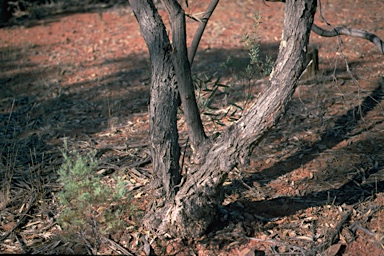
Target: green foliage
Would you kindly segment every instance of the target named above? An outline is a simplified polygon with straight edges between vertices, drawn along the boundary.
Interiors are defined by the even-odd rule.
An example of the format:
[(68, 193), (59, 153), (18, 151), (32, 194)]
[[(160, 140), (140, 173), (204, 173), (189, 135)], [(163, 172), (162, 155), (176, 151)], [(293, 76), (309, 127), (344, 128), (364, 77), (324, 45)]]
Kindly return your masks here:
[(273, 60), (268, 56), (265, 57), (265, 60), (262, 60), (260, 56), (260, 45), (259, 26), (261, 18), (260, 14), (255, 14), (253, 20), (253, 27), (250, 33), (243, 36), (243, 41), (248, 49), (248, 53), (250, 58), (250, 61), (245, 70), (244, 75), (250, 78), (255, 76), (259, 78), (266, 76), (270, 74), (272, 70)]
[(199, 107), (202, 112), (202, 114), (209, 118), (215, 125), (226, 126), (220, 121), (227, 116), (229, 112), (225, 113), (217, 113), (221, 106), (217, 104), (219, 98), (223, 102), (227, 103), (228, 90), (230, 90), (230, 86), (220, 83), (221, 76), (215, 78), (215, 74), (209, 77), (205, 76), (201, 78), (197, 77), (194, 78), (195, 87), (197, 92), (197, 100)]
[(125, 181), (119, 177), (114, 177), (116, 182), (115, 186), (109, 185), (104, 183), (100, 176), (96, 175), (97, 162), (93, 153), (89, 153), (84, 156), (77, 152), (69, 152), (65, 143), (65, 147), (62, 152), (64, 160), (58, 172), (59, 176), (58, 181), (63, 184), (63, 189), (58, 195), (59, 201), (62, 211), (58, 218), (58, 222), (69, 237), (85, 236), (87, 241), (97, 243), (97, 234), (105, 234), (111, 231), (124, 228), (125, 223), (124, 218), (134, 215), (135, 209), (131, 202), (131, 198), (127, 193)]
[[(250, 58), (244, 69), (238, 70), (238, 66), (243, 66), (238, 64), (229, 56), (226, 61), (220, 65), (220, 70), (211, 76), (206, 76), (194, 77), (194, 81), (196, 92), (198, 105), (203, 115), (207, 117), (216, 125), (224, 126), (223, 119), (227, 118), (232, 121), (237, 120), (250, 101), (254, 96), (252, 93), (252, 89), (258, 79), (269, 75), (272, 70), (273, 60), (268, 56), (262, 58), (260, 52), (260, 44), (259, 27), (261, 16), (256, 14), (253, 21), (253, 27), (250, 33), (245, 35), (242, 41), (247, 48), (249, 57)], [(231, 75), (231, 80), (224, 83), (222, 81), (222, 74)], [(219, 110), (223, 108), (228, 108), (225, 112)], [(238, 94), (241, 90), (241, 95)]]

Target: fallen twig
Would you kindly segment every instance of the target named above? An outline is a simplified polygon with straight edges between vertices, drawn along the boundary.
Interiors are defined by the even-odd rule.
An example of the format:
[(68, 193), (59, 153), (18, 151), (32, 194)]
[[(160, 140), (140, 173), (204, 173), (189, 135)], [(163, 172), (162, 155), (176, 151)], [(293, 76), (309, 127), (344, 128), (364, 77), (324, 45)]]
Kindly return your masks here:
[(296, 251), (300, 251), (302, 255), (307, 255), (306, 251), (301, 248), (301, 247), (288, 244), (277, 240), (271, 239), (261, 239), (248, 237), (248, 239), (253, 240), (251, 241), (261, 242), (270, 243), (286, 247), (286, 248), (290, 248)]
[(355, 222), (350, 228), (354, 233), (357, 229), (361, 229), (360, 230), (368, 235), (372, 236), (373, 237), (377, 236), (376, 235), (376, 233), (371, 231), (366, 228), (362, 227), (359, 223)]
[(0, 238), (0, 242), (4, 241), (7, 237), (17, 229), (25, 220), (27, 216), (27, 214), (31, 209), (34, 204), (36, 197), (31, 197), (28, 208), (26, 209), (22, 215), (22, 216), (18, 221), (14, 227), (7, 233), (4, 236)]
[(105, 241), (103, 242), (107, 242), (109, 243), (111, 248), (115, 251), (118, 252), (119, 252), (120, 250), (121, 254), (126, 255), (133, 255), (131, 256), (135, 255), (131, 253), (126, 249), (117, 243), (110, 239), (102, 235), (100, 235), (101, 239)]
[(352, 213), (352, 210), (349, 210), (341, 219), (337, 226), (335, 227), (335, 231), (334, 231), (329, 239), (325, 242), (321, 244), (316, 248), (318, 252), (323, 252), (327, 249), (333, 244), (335, 243), (342, 228), (342, 227), (349, 218)]

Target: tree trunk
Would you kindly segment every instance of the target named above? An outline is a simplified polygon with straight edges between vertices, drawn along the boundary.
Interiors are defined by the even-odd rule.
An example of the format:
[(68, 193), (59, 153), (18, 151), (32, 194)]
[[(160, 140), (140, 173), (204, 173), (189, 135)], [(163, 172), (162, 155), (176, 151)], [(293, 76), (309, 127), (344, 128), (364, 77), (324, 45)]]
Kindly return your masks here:
[[(150, 111), (152, 156), (154, 161), (154, 183), (155, 195), (154, 200), (143, 220), (145, 227), (159, 235), (166, 234), (176, 237), (196, 237), (202, 235), (211, 224), (215, 221), (217, 209), (223, 200), (222, 185), (229, 171), (240, 162), (244, 163), (253, 148), (279, 120), (292, 96), (300, 76), (304, 69), (305, 57), (310, 32), (316, 8), (316, 0), (287, 0), (285, 12), (285, 26), (277, 60), (273, 71), (270, 76), (270, 84), (268, 88), (254, 103), (246, 114), (213, 141), (207, 142), (199, 147), (195, 157), (197, 163), (183, 179), (183, 183), (178, 185), (178, 190), (172, 188), (179, 179), (176, 160), (179, 156), (175, 151), (177, 134), (175, 116), (176, 93), (174, 70), (168, 56), (169, 39), (166, 44), (160, 40), (165, 40), (164, 32), (160, 33), (159, 25), (152, 20), (146, 21), (142, 16), (149, 15), (156, 20), (157, 14), (151, 1), (130, 1), (136, 16), (141, 26), (141, 30), (150, 50), (152, 66), (152, 78)], [(160, 163), (160, 158), (167, 164)], [(150, 4), (146, 8), (142, 5)], [(164, 193), (162, 197), (157, 193)]]
[[(149, 114), (150, 136), (150, 145), (153, 167), (153, 172), (151, 186), (154, 198), (152, 208), (162, 207), (166, 199), (173, 198), (176, 192), (176, 186), (181, 180), (179, 163), (180, 153), (178, 142), (177, 119), (178, 95), (176, 78), (171, 56), (172, 48), (164, 25), (152, 1), (130, 0), (130, 4), (140, 25), (141, 32), (147, 44), (149, 50), (151, 61), (151, 78), (150, 99)], [(152, 225), (157, 225), (155, 221)]]
[(162, 2), (166, 9), (170, 20), (172, 31), (172, 57), (177, 79), (178, 88), (184, 112), (189, 137), (191, 142), (191, 146), (196, 153), (199, 147), (206, 141), (206, 135), (205, 135), (200, 114), (198, 109), (192, 77), (190, 64), (188, 58), (186, 39), (186, 32), (185, 13), (177, 1), (173, 0), (163, 0)]

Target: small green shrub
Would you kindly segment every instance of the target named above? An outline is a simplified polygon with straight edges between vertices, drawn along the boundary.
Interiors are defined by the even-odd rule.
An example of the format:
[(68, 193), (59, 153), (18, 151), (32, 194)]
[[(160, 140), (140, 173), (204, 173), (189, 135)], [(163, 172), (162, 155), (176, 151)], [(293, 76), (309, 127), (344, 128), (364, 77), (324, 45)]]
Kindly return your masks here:
[(271, 73), (274, 62), (270, 56), (266, 55), (264, 61), (260, 56), (260, 43), (259, 28), (261, 17), (259, 14), (255, 14), (253, 20), (253, 25), (252, 29), (250, 33), (243, 36), (243, 41), (245, 45), (248, 49), (248, 53), (250, 58), (250, 61), (246, 68), (244, 72), (244, 76), (250, 78), (255, 78), (260, 79), (259, 78), (267, 76)]
[(58, 195), (59, 202), (62, 210), (58, 218), (58, 222), (69, 239), (70, 238), (81, 236), (91, 243), (98, 244), (98, 238), (99, 234), (103, 235), (116, 230), (123, 229), (126, 223), (123, 218), (133, 215), (135, 208), (131, 202), (131, 197), (127, 193), (125, 181), (118, 177), (115, 177), (116, 185), (113, 187), (102, 182), (101, 177), (96, 175), (97, 162), (94, 154), (90, 153), (84, 156), (77, 152), (69, 153), (65, 143), (65, 149), (62, 151), (64, 159), (62, 165), (58, 171), (59, 177), (58, 181), (63, 184), (63, 189)]

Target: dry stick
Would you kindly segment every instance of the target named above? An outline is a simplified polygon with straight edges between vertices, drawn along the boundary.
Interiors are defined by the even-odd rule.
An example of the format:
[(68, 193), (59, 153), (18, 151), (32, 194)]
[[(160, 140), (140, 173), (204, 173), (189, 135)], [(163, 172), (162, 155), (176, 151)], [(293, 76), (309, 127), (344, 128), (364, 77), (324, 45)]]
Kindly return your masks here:
[(189, 49), (188, 57), (190, 64), (190, 66), (192, 66), (195, 55), (202, 36), (209, 19), (211, 15), (215, 9), (219, 1), (220, 0), (212, 0), (205, 12), (200, 24), (194, 36), (193, 40)]
[(5, 131), (5, 134), (7, 134), (9, 125), (11, 120), (12, 115), (15, 103), (15, 99), (13, 99), (11, 107), (11, 110), (9, 115), (8, 120)]
[[(374, 43), (378, 47), (382, 54), (384, 54), (383, 49), (384, 51), (384, 45), (380, 38), (373, 34), (360, 30), (346, 28), (334, 27), (323, 17), (322, 10), (321, 0), (318, 0), (319, 8), (319, 16), (326, 24), (333, 29), (329, 31), (321, 28), (314, 24), (312, 26), (312, 31), (317, 34), (321, 36), (328, 37), (333, 37), (337, 35), (339, 48), (341, 55), (344, 60), (346, 67), (346, 69), (353, 82), (357, 85), (358, 89), (358, 96), (359, 100), (361, 97), (360, 95), (361, 87), (359, 83), (351, 72), (347, 58), (344, 54), (342, 48), (342, 43), (340, 35), (347, 35), (360, 38), (366, 39)], [(361, 104), (359, 107), (360, 117), (364, 122), (364, 118), (362, 114)], [(337, 85), (337, 89), (341, 92), (341, 91)], [(336, 64), (335, 67), (334, 73), (336, 70)], [(376, 100), (371, 97), (375, 102)], [(333, 76), (336, 77), (336, 75)]]
[(4, 240), (21, 225), (24, 221), (27, 215), (27, 214), (30, 210), (34, 204), (36, 197), (32, 197), (30, 200), (28, 208), (26, 209), (22, 215), (22, 216), (13, 228), (7, 233), (2, 237), (0, 238), (0, 242), (2, 242)]
[(273, 239), (262, 239), (245, 236), (244, 237), (252, 241), (264, 243), (276, 244), (277, 245), (288, 247), (294, 250), (299, 251), (303, 254), (301, 255), (306, 255), (306, 253), (304, 249), (298, 246), (293, 245), (289, 244)]
[(103, 242), (107, 242), (110, 243), (110, 247), (114, 250), (116, 251), (120, 251), (122, 254), (127, 255), (135, 255), (131, 253), (126, 249), (119, 244), (112, 240), (108, 238), (103, 235), (100, 234), (101, 239), (105, 241)]
[[(359, 83), (356, 79), (354, 75), (353, 75), (348, 63), (347, 58), (342, 51), (341, 40), (340, 36), (338, 36), (338, 39), (340, 51), (341, 55), (344, 60), (346, 67), (346, 69), (353, 82), (357, 85), (358, 90), (357, 94), (359, 101), (361, 98), (361, 94), (362, 89)], [(358, 110), (360, 115), (361, 120), (363, 120), (365, 124), (365, 119), (363, 115), (362, 105), (361, 104), (358, 106)], [(379, 103), (372, 95), (369, 95), (370, 99), (372, 99), (374, 102)], [(381, 43), (382, 50), (384, 45), (380, 38), (377, 37), (378, 41), (379, 39)], [(355, 112), (353, 117), (355, 118)], [(371, 34), (374, 36), (376, 35)], [(384, 79), (381, 80), (384, 81)]]
[(352, 213), (352, 210), (349, 210), (342, 218), (336, 227), (328, 242), (325, 242), (317, 246), (317, 250), (321, 252), (323, 252), (331, 246), (336, 240), (344, 224), (349, 218)]
[(355, 223), (351, 225), (350, 229), (354, 232), (357, 230), (355, 229), (359, 229), (368, 235), (372, 236), (373, 237), (377, 236), (376, 235), (376, 233), (371, 231), (371, 230), (368, 229), (361, 226), (359, 223), (355, 222)]
[(330, 22), (329, 24), (328, 22), (329, 21), (325, 20), (324, 16), (323, 18), (322, 5), (321, 0), (318, 0), (319, 14), (319, 16), (321, 19), (322, 20), (329, 26), (331, 26)]
[(97, 251), (85, 237), (83, 230), (82, 232), (81, 230), (78, 234), (84, 242), (86, 246), (85, 247), (88, 253), (92, 255), (96, 255), (97, 253)]
[(22, 250), (24, 254), (28, 254), (30, 251), (30, 250), (27, 245), (24, 241), (22, 237), (19, 234), (15, 233), (15, 236), (20, 245)]
[[(361, 38), (368, 40), (374, 44), (379, 50), (383, 55), (384, 53), (384, 43), (379, 37), (372, 33), (367, 32), (367, 31), (350, 28), (342, 27), (335, 27), (331, 30), (327, 30), (320, 27), (313, 23), (311, 30), (315, 33), (321, 36), (326, 37), (333, 37), (341, 35), (345, 35), (354, 37)], [(321, 19), (325, 21), (322, 15), (321, 1), (319, 0), (320, 14)], [(264, 1), (275, 2), (285, 2), (285, 0), (266, 0)], [(330, 26), (330, 25), (327, 21), (326, 24)]]
[(315, 24), (313, 24), (311, 29), (312, 31), (320, 36), (325, 37), (333, 37), (341, 35), (345, 35), (360, 38), (365, 39), (373, 43), (379, 50), (383, 55), (384, 53), (384, 44), (382, 40), (379, 37), (372, 33), (367, 32), (367, 31), (357, 29), (342, 27), (335, 27), (331, 30), (326, 30), (320, 27)]
[(129, 165), (128, 167), (141, 167), (152, 162), (152, 159), (149, 155), (147, 158), (141, 161), (139, 161)]
[[(50, 252), (49, 253), (53, 252), (53, 248), (54, 249), (59, 246), (59, 245), (62, 241), (63, 240), (58, 240), (56, 241), (55, 241), (49, 244), (42, 247), (42, 249), (40, 246), (40, 249), (33, 251), (33, 254), (38, 254), (38, 255), (46, 253)], [(73, 250), (69, 248), (66, 248), (72, 251), (70, 252), (73, 254), (74, 254)]]

